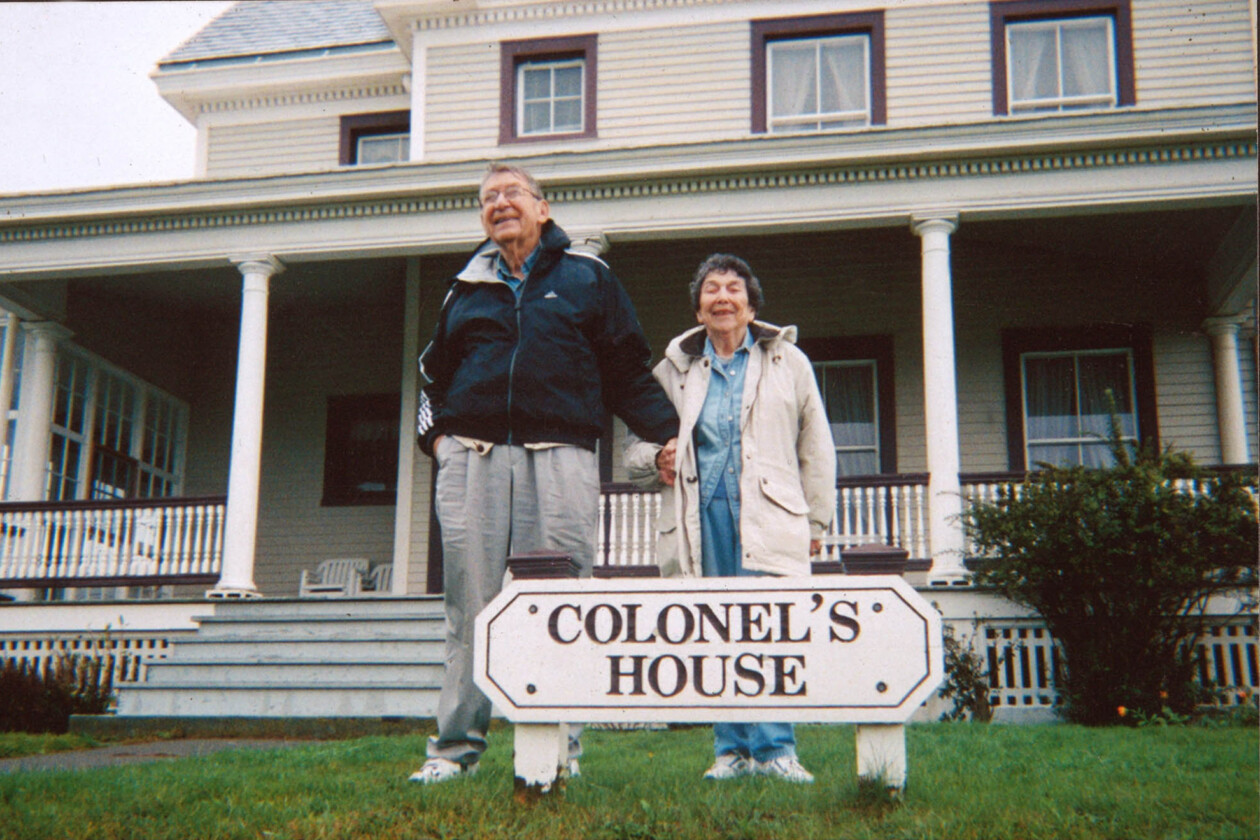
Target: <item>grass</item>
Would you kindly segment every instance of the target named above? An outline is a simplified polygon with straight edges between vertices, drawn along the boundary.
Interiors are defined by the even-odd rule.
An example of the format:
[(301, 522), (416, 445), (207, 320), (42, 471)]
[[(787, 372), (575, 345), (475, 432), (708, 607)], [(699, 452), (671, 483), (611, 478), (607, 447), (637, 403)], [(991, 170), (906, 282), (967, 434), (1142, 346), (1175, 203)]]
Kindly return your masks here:
[(4, 733), (0, 736), (0, 759), (47, 754), (86, 749), (103, 745), (103, 741), (81, 734), (44, 734)]
[(379, 736), (313, 744), (282, 751), (233, 750), (207, 757), (91, 771), (0, 775), (0, 838), (122, 840), (272, 838), (278, 840), (444, 838), (648, 840), (717, 838), (843, 840), (902, 838), (919, 840), (1159, 838), (1165, 840), (1254, 840), (1260, 833), (1257, 790), (1260, 738), (1253, 727), (1084, 728), (1066, 725), (1017, 727), (927, 723), (908, 728), (910, 784), (900, 805), (858, 791), (852, 727), (811, 726), (798, 728), (801, 758), (819, 779), (813, 786), (797, 786), (762, 778), (708, 784), (699, 779), (711, 757), (711, 732), (702, 727), (661, 732), (587, 731), (581, 777), (570, 782), (565, 794), (529, 807), (512, 801), (511, 729), (497, 728), (478, 776), (424, 789), (405, 781), (424, 753), (423, 736)]

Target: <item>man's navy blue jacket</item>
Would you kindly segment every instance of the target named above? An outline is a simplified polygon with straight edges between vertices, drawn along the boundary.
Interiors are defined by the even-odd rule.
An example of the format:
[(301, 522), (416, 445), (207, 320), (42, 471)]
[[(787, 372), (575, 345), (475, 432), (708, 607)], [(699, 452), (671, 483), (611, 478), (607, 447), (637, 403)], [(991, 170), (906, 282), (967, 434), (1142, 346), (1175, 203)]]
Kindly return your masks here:
[(437, 435), (454, 434), (495, 443), (569, 443), (593, 450), (603, 431), (607, 410), (622, 418), (639, 438), (663, 444), (678, 433), (677, 413), (650, 371), (651, 352), (627, 294), (609, 267), (597, 258), (567, 250), (571, 239), (550, 219), (542, 231), (541, 252), (518, 295), (495, 272), (499, 249), (489, 240), (480, 246), (466, 267), (453, 280), (441, 310), (434, 337), (419, 359), (421, 370), (429, 382), (422, 391), (418, 427), (420, 447), (429, 455)]

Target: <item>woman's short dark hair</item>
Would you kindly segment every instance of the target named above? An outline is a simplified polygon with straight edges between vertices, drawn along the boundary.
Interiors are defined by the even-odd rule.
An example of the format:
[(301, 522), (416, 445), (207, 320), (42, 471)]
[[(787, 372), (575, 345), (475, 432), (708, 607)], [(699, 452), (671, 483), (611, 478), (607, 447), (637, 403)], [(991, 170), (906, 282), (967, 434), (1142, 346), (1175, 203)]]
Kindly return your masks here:
[(744, 279), (750, 307), (755, 313), (761, 311), (764, 301), (762, 289), (759, 281), (747, 263), (741, 258), (727, 254), (712, 254), (701, 263), (689, 287), (693, 311), (699, 311), (700, 290), (705, 279), (712, 273), (732, 273)]

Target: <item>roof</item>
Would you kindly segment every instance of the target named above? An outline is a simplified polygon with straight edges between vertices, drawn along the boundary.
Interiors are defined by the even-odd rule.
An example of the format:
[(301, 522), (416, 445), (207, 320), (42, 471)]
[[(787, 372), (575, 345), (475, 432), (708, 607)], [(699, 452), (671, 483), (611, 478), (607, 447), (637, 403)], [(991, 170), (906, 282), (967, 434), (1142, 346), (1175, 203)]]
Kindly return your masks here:
[(159, 65), (252, 57), (393, 42), (390, 31), (369, 0), (248, 0), (235, 4), (160, 61)]

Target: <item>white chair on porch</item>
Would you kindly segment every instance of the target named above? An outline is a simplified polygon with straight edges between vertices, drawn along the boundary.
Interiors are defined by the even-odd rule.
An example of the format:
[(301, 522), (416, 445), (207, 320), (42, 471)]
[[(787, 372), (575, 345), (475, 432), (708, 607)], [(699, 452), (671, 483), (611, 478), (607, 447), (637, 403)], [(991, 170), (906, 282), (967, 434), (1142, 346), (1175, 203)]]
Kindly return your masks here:
[(391, 594), (392, 588), (393, 563), (383, 563), (372, 566), (367, 576), (367, 590), (366, 594), (382, 596)]
[(369, 561), (365, 558), (342, 558), (322, 561), (313, 572), (303, 569), (301, 576), (299, 593), (301, 597), (341, 597), (359, 595), (363, 589), (363, 579), (369, 568)]

